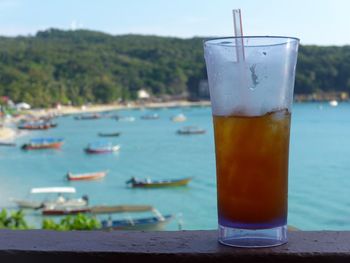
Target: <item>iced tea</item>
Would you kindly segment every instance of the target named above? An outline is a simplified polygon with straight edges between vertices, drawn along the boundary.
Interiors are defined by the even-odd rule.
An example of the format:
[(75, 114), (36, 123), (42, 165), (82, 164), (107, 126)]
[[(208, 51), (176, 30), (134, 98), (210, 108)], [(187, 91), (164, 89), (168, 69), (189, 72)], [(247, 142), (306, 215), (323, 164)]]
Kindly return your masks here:
[(287, 223), (288, 166), (290, 124), (291, 114), (286, 110), (280, 110), (260, 116), (213, 116), (214, 122), (217, 171), (218, 206), (219, 225), (228, 227), (244, 229), (263, 229), (281, 226)]

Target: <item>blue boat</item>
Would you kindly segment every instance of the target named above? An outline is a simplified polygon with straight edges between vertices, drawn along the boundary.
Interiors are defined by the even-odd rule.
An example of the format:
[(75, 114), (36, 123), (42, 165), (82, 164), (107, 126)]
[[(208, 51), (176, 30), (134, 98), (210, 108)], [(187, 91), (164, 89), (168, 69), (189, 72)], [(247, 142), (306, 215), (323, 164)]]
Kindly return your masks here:
[(170, 220), (174, 218), (174, 216), (172, 215), (166, 215), (162, 216), (158, 216), (142, 218), (134, 219), (112, 220), (103, 220), (101, 221), (102, 227), (102, 229), (121, 230), (139, 230), (156, 231), (163, 230), (165, 226)]

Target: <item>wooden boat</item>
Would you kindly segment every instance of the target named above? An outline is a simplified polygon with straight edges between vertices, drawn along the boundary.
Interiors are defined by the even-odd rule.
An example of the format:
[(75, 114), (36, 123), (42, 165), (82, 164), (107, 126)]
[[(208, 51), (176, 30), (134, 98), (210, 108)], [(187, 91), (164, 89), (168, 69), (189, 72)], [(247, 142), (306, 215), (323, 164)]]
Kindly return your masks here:
[(159, 119), (159, 115), (156, 113), (152, 113), (154, 114), (148, 114), (141, 116), (141, 119), (148, 120), (152, 120)]
[[(76, 189), (72, 187), (45, 187), (43, 188), (32, 188), (30, 191), (30, 197), (26, 199), (13, 199), (12, 201), (16, 203), (20, 208), (24, 208), (39, 209), (39, 208), (52, 209), (58, 206), (62, 208), (63, 207), (80, 207), (88, 205), (88, 196), (83, 196), (80, 198), (68, 198), (64, 196), (68, 194), (72, 194), (76, 193)], [(38, 200), (37, 198), (33, 198), (33, 196), (37, 196), (39, 194), (45, 195), (42, 200)]]
[(16, 143), (12, 142), (0, 142), (0, 146), (3, 146), (12, 147), (16, 146)]
[(164, 229), (165, 225), (169, 223), (174, 217), (173, 215), (163, 215), (165, 216), (157, 217), (158, 216), (133, 219), (111, 220), (103, 220), (101, 221), (102, 227), (102, 229), (115, 230), (128, 230), (151, 231), (159, 231)]
[(98, 180), (103, 178), (107, 175), (108, 171), (102, 171), (98, 172), (91, 173), (77, 174), (73, 174), (69, 172), (68, 172), (66, 176), (69, 181), (74, 181), (91, 180)]
[(330, 106), (334, 107), (338, 106), (338, 101), (336, 100), (330, 100), (329, 103)]
[(74, 119), (77, 120), (89, 120), (100, 119), (101, 117), (101, 115), (99, 114), (88, 114), (90, 115), (85, 115), (75, 116)]
[(116, 137), (120, 136), (121, 133), (119, 132), (116, 132), (112, 133), (98, 133), (98, 136), (103, 137)]
[[(99, 206), (88, 208), (62, 208), (46, 209), (42, 210), (42, 214), (48, 216), (59, 216), (72, 215), (82, 213), (87, 213), (92, 215), (103, 214), (109, 214), (108, 219), (101, 220), (101, 229), (106, 230), (133, 230), (152, 231), (163, 230), (166, 224), (170, 222), (174, 217), (172, 214), (163, 215), (157, 210), (151, 206), (123, 205), (125, 206)], [(152, 212), (154, 216), (138, 218), (133, 218), (129, 216), (127, 219), (112, 219), (111, 214), (118, 213), (128, 213), (131, 212)]]
[(135, 121), (135, 117), (131, 116), (115, 116), (114, 119), (118, 121), (125, 122), (133, 122)]
[(122, 206), (113, 208), (120, 210), (118, 211), (114, 210), (114, 213), (118, 213), (123, 212), (121, 213), (132, 212), (145, 212), (150, 211), (155, 215), (150, 217), (134, 218), (129, 217), (126, 219), (122, 219), (114, 220), (110, 217), (106, 220), (101, 220), (102, 229), (113, 230), (135, 230), (152, 231), (163, 230), (166, 224), (170, 222), (174, 217), (173, 215), (163, 215), (156, 209), (151, 206)]
[(120, 147), (120, 145), (113, 145), (109, 143), (94, 143), (90, 144), (84, 149), (86, 153), (93, 154), (101, 154), (114, 152), (119, 151)]
[(188, 126), (178, 130), (177, 133), (181, 135), (185, 135), (198, 134), (204, 134), (206, 131), (205, 130), (195, 126)]
[(62, 146), (63, 142), (63, 139), (61, 138), (35, 138), (37, 139), (32, 139), (30, 142), (23, 145), (22, 144), (22, 149), (25, 150), (30, 150), (49, 149), (58, 149)]
[(83, 213), (87, 213), (96, 215), (99, 214), (111, 214), (116, 213), (139, 212), (144, 212), (153, 211), (154, 208), (152, 206), (144, 205), (117, 205), (113, 206), (102, 206), (80, 207), (76, 208), (70, 207), (56, 207), (52, 209), (44, 209), (42, 210), (42, 214), (47, 215), (65, 215)]
[(182, 186), (187, 185), (192, 179), (192, 177), (183, 178), (179, 179), (165, 180), (161, 180), (157, 181), (148, 179), (143, 180), (139, 180), (134, 177), (133, 177), (125, 183), (130, 184), (131, 184), (132, 187), (137, 188), (135, 187), (150, 188), (167, 187), (171, 187)]
[(83, 213), (87, 213), (91, 210), (88, 207), (84, 208), (85, 207), (79, 208), (75, 208), (69, 207), (65, 208), (55, 207), (51, 209), (43, 209), (42, 212), (43, 215), (52, 216), (58, 216), (71, 215)]

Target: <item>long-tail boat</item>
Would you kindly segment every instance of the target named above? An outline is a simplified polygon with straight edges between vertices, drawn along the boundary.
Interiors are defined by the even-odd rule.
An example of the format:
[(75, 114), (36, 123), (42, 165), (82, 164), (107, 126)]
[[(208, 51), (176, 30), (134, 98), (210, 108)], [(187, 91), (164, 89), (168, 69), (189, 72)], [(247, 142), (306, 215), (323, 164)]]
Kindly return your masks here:
[(89, 173), (77, 174), (73, 174), (70, 172), (68, 172), (66, 176), (68, 181), (74, 181), (91, 180), (98, 180), (103, 178), (107, 175), (108, 171), (101, 171), (97, 172)]
[(31, 142), (22, 145), (22, 149), (25, 150), (30, 150), (49, 149), (58, 149), (62, 146), (63, 142), (63, 139), (61, 138), (36, 138), (31, 140), (29, 141)]
[(137, 179), (133, 177), (125, 183), (129, 184), (134, 188), (138, 187), (143, 188), (149, 188), (168, 187), (183, 186), (188, 184), (192, 179), (192, 177), (188, 177), (179, 179), (159, 180), (144, 179), (144, 180)]

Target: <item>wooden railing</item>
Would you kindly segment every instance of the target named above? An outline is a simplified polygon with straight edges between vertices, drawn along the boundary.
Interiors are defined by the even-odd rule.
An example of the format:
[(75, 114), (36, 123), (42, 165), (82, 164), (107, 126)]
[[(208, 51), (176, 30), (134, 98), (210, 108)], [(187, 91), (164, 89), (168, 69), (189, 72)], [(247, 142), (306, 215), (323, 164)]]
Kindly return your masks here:
[(50, 263), (58, 262), (62, 263), (77, 262), (125, 262), (129, 263), (158, 262), (166, 263), (177, 262), (220, 262), (240, 263), (249, 262), (276, 262), (280, 263), (297, 262), (330, 262), (334, 263), (341, 262), (350, 262), (350, 232), (344, 231), (339, 232), (325, 231), (312, 232), (302, 231), (289, 232), (289, 244), (273, 248), (255, 249), (243, 249), (227, 247), (217, 243), (217, 231), (185, 231), (163, 232), (125, 232), (81, 231), (61, 232), (38, 230), (26, 230), (20, 231), (0, 230), (0, 263), (26, 262), (35, 263), (41, 262)]

